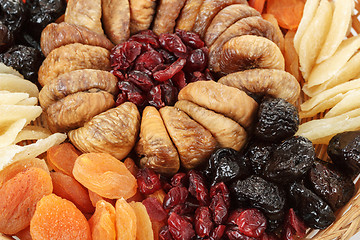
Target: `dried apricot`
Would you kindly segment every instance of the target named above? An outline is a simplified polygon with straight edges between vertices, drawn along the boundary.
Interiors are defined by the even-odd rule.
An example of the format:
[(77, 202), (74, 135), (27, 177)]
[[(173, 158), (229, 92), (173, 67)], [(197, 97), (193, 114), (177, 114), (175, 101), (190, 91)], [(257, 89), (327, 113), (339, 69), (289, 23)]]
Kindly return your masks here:
[(53, 193), (74, 203), (77, 208), (84, 213), (94, 213), (94, 208), (90, 199), (87, 189), (85, 188), (72, 177), (60, 172), (51, 172), (50, 175), (52, 179), (53, 187)]
[(42, 197), (51, 193), (53, 189), (50, 175), (42, 169), (32, 167), (19, 173), (14, 177), (4, 183), (0, 190), (0, 232), (7, 234), (15, 234), (28, 226), (29, 226), (32, 215), (33, 216), (37, 203)]
[(134, 210), (130, 205), (124, 198), (122, 198), (117, 200), (115, 207), (116, 213), (116, 224), (117, 236), (117, 240), (134, 240), (138, 238), (136, 238), (137, 224), (136, 215)]
[(136, 239), (139, 240), (152, 240), (154, 239), (151, 221), (146, 209), (144, 205), (140, 202), (131, 202), (130, 205), (133, 209), (135, 213), (136, 217), (136, 227), (137, 225), (136, 232)]
[(97, 202), (101, 200), (107, 201), (108, 202), (114, 206), (115, 206), (116, 200), (112, 199), (110, 199), (102, 197), (96, 193), (91, 191), (92, 190), (88, 190), (89, 197), (91, 202), (94, 207), (96, 207)]
[(72, 144), (68, 143), (62, 143), (64, 144), (57, 145), (50, 148), (47, 152), (47, 160), (50, 166), (54, 168), (54, 170), (59, 171), (57, 172), (62, 172), (70, 176), (73, 176), (72, 172), (76, 158), (81, 155), (81, 152), (75, 148)]
[(115, 240), (116, 238), (116, 229), (115, 225), (116, 217), (115, 210), (114, 206), (107, 202), (103, 200), (101, 200), (96, 203), (96, 208), (95, 212), (88, 222), (89, 222), (90, 227), (92, 235), (92, 240)]
[(54, 194), (51, 194), (44, 197), (37, 203), (35, 212), (30, 224), (30, 232), (33, 240), (51, 240), (55, 239), (70, 240), (91, 240), (91, 233), (89, 225), (85, 217), (81, 212), (73, 203)]
[(87, 188), (103, 197), (113, 199), (123, 198), (127, 199), (135, 195), (137, 188), (137, 183), (136, 179), (126, 167), (125, 164), (107, 153), (86, 153), (77, 158), (74, 166), (73, 173), (75, 179)]

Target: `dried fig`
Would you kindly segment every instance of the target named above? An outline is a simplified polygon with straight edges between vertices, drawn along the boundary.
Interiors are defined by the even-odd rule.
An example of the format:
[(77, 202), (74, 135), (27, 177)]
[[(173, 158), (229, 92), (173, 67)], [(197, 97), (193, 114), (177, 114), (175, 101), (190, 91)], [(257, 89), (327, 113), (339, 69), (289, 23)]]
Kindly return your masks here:
[(285, 70), (285, 61), (279, 47), (274, 43), (266, 38), (257, 36), (249, 35), (243, 35), (245, 36), (236, 37), (231, 39), (223, 45), (223, 48), (220, 54), (219, 62), (221, 73), (227, 74), (242, 70), (258, 68), (265, 68), (272, 69)]
[(154, 17), (156, 9), (156, 0), (129, 0), (130, 4), (130, 31), (131, 35), (135, 34), (143, 30), (145, 30), (149, 29)]
[(64, 20), (65, 22), (70, 23), (77, 25), (86, 27), (91, 30), (99, 34), (104, 34), (102, 27), (101, 18), (102, 15), (101, 0), (94, 0), (90, 1), (84, 0), (68, 0)]
[(177, 23), (176, 28), (179, 29), (187, 31), (191, 31), (193, 28), (198, 14), (200, 10), (200, 8), (204, 0), (187, 0), (185, 4), (185, 5), (181, 11), (179, 18), (177, 19)]
[(216, 72), (220, 72), (219, 60), (219, 56), (221, 51), (224, 44), (232, 38), (239, 36), (248, 35), (253, 35), (262, 36), (267, 38), (274, 42), (279, 46), (279, 38), (276, 32), (276, 28), (269, 22), (265, 20), (258, 16), (250, 17), (241, 19), (226, 29), (217, 39), (209, 49), (209, 66), (210, 70), (212, 70)]
[(215, 41), (226, 29), (239, 20), (247, 17), (256, 16), (260, 16), (260, 13), (253, 8), (248, 6), (244, 4), (235, 4), (228, 6), (223, 9), (215, 16), (207, 29), (206, 34), (205, 32), (204, 40), (207, 46), (211, 46)]
[(182, 166), (188, 169), (192, 169), (205, 163), (217, 146), (217, 142), (211, 134), (211, 133), (198, 123), (190, 118), (187, 114), (181, 111), (174, 107), (166, 106), (159, 110), (162, 117), (167, 130), (177, 149), (178, 150)]
[(136, 105), (130, 102), (125, 102), (117, 107), (108, 110), (94, 117), (82, 127), (71, 131), (67, 134), (74, 146), (83, 152), (107, 152), (119, 159), (125, 158), (131, 150), (135, 144), (140, 125), (140, 115)]
[(41, 48), (44, 55), (46, 56), (53, 50), (57, 48), (68, 44), (75, 43), (81, 43), (83, 44), (97, 46), (105, 48), (110, 51), (114, 46), (106, 36), (97, 33), (92, 31), (85, 27), (75, 25), (69, 23), (61, 22), (60, 24), (52, 23), (48, 25), (44, 29), (41, 34)]
[(102, 12), (102, 19), (106, 35), (108, 36), (111, 41), (115, 44), (119, 44), (126, 41), (130, 35), (130, 13), (129, 0), (101, 0)]
[(217, 14), (219, 11), (228, 6), (234, 4), (247, 4), (247, 0), (204, 0), (203, 4), (202, 4), (198, 15), (195, 22), (194, 26), (192, 30), (197, 33), (203, 38), (208, 27), (213, 19)]
[(198, 105), (214, 111), (232, 119), (247, 129), (251, 125), (257, 109), (258, 105), (255, 100), (250, 97), (244, 92), (236, 88), (231, 87), (212, 81), (198, 81), (189, 84), (180, 91), (178, 97), (179, 100), (187, 100), (197, 104)]
[(243, 147), (246, 142), (247, 138), (247, 134), (244, 128), (242, 127), (236, 122), (231, 119), (207, 109), (199, 106), (189, 101), (185, 100), (179, 100), (175, 105), (175, 106), (189, 115), (193, 119), (209, 130), (214, 137), (222, 148), (231, 148), (238, 151)]
[(154, 22), (153, 30), (158, 36), (162, 33), (171, 33), (175, 30), (174, 29), (176, 23), (175, 22), (180, 12), (184, 5), (186, 0), (160, 0), (159, 6), (157, 12)]
[(271, 69), (252, 69), (250, 70), (241, 71), (229, 74), (221, 78), (220, 78), (218, 82), (228, 86), (235, 87), (247, 93), (254, 93), (260, 96), (271, 96), (277, 98), (282, 98), (291, 103), (295, 103), (298, 98), (300, 94), (301, 89), (299, 84), (297, 80), (294, 76), (287, 72), (281, 70)]
[(138, 155), (143, 156), (140, 161), (141, 167), (147, 167), (152, 169), (159, 173), (167, 175), (173, 175), (179, 170), (180, 164), (179, 156), (175, 147), (170, 138), (160, 114), (156, 108), (151, 106), (149, 106), (144, 109), (142, 116), (140, 134), (140, 138), (135, 148)]
[(39, 75), (38, 79), (39, 83), (43, 86), (49, 83), (60, 75), (64, 73), (69, 72), (80, 69), (89, 69), (110, 70), (110, 52), (106, 49), (101, 47), (86, 45), (78, 43), (70, 44), (58, 48), (52, 51), (46, 58), (40, 67), (38, 74)]

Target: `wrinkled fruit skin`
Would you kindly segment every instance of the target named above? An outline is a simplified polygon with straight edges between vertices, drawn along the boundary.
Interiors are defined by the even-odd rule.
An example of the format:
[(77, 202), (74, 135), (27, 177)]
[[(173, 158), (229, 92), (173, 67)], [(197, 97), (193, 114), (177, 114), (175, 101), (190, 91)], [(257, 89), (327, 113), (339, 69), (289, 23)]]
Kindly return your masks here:
[(21, 31), (25, 23), (27, 17), (25, 3), (24, 5), (23, 1), (17, 0), (1, 0), (0, 3), (0, 22), (4, 23), (7, 27), (14, 35), (18, 35)]
[(207, 207), (199, 207), (195, 212), (195, 222), (194, 222), (196, 234), (200, 237), (204, 237), (209, 236), (211, 232), (214, 227), (214, 223), (212, 222), (210, 209)]
[(265, 168), (267, 162), (270, 161), (271, 155), (273, 151), (273, 150), (276, 146), (276, 144), (271, 143), (263, 142), (257, 139), (254, 139), (256, 140), (250, 142), (248, 146), (245, 150), (245, 157), (250, 161), (254, 174), (259, 175), (263, 175)]
[(175, 213), (173, 213), (169, 216), (168, 221), (169, 231), (174, 240), (188, 240), (192, 239), (195, 235), (195, 232), (191, 223), (185, 218)]
[(188, 189), (190, 194), (196, 198), (199, 202), (201, 206), (202, 205), (205, 206), (209, 204), (209, 194), (207, 186), (204, 177), (198, 172), (194, 170), (190, 170), (188, 173), (189, 183), (189, 187)]
[(137, 181), (140, 193), (145, 194), (151, 194), (155, 192), (160, 189), (161, 189), (161, 184), (159, 176), (152, 170), (148, 168), (143, 168), (145, 169), (140, 169), (137, 174)]
[(255, 209), (247, 209), (240, 213), (239, 217), (236, 220), (236, 224), (238, 225), (239, 231), (246, 235), (250, 237), (258, 237), (262, 236), (266, 229), (267, 225), (267, 221), (265, 217), (259, 210)]
[(301, 237), (301, 238), (305, 237), (306, 233), (307, 227), (298, 217), (295, 212), (293, 208), (290, 208), (286, 217), (286, 219), (284, 225), (284, 229), (282, 234), (282, 238), (285, 240), (292, 240), (297, 238), (295, 237)]

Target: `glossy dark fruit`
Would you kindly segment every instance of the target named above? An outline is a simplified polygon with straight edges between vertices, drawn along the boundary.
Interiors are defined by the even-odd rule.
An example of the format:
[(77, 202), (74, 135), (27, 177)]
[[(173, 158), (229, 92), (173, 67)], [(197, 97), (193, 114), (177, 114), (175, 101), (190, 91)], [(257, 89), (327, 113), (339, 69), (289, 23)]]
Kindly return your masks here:
[(192, 223), (188, 221), (185, 217), (179, 215), (174, 212), (169, 216), (168, 221), (168, 228), (174, 240), (189, 240), (195, 237), (195, 231), (194, 231)]
[(336, 134), (330, 141), (327, 150), (328, 155), (331, 159), (339, 168), (344, 170), (353, 177), (357, 176), (360, 171), (360, 130), (356, 131), (352, 131)]
[(282, 220), (284, 216), (285, 212), (285, 205), (286, 199), (285, 192), (273, 183), (269, 182), (262, 178), (258, 176), (253, 175), (248, 178), (244, 180), (238, 180), (231, 185), (230, 190), (233, 200), (237, 200), (238, 204), (243, 205), (247, 205), (251, 207), (259, 208), (265, 215), (269, 220)]
[(209, 237), (214, 227), (214, 223), (212, 220), (210, 209), (207, 207), (203, 206), (198, 208), (197, 209), (195, 212), (195, 220), (194, 224), (195, 228), (196, 235), (203, 238), (204, 237)]
[(334, 168), (333, 164), (317, 161), (316, 161), (311, 169), (308, 174), (308, 180), (311, 190), (328, 203), (333, 210), (334, 211), (344, 206), (351, 198), (355, 192), (355, 186), (351, 178), (343, 174)]
[(273, 148), (277, 145), (276, 144), (264, 142), (257, 139), (253, 139), (255, 140), (251, 141), (245, 150), (244, 154), (246, 158), (250, 161), (254, 174), (258, 175), (262, 175), (263, 174), (266, 163), (270, 160)]
[(214, 185), (219, 182), (229, 182), (235, 179), (243, 179), (251, 175), (251, 165), (247, 159), (240, 155), (236, 150), (229, 148), (220, 148), (212, 154), (208, 162), (208, 165), (204, 172), (207, 177), (211, 180), (211, 184)]
[(18, 36), (22, 30), (24, 26), (26, 19), (28, 15), (25, 5), (22, 0), (0, 0), (0, 22), (1, 22), (6, 25), (10, 32), (12, 32), (14, 36)]
[(0, 53), (5, 51), (13, 44), (14, 38), (12, 33), (8, 28), (3, 22), (0, 22)]
[(271, 181), (284, 184), (289, 183), (303, 176), (311, 167), (315, 159), (315, 150), (313, 146), (311, 141), (301, 136), (293, 136), (283, 142), (274, 149), (271, 157), (269, 161), (265, 165), (264, 176)]
[(159, 176), (152, 170), (148, 168), (143, 168), (145, 169), (139, 169), (138, 173), (137, 174), (137, 180), (138, 186), (140, 193), (149, 195), (161, 189), (161, 184)]
[(325, 229), (334, 222), (335, 218), (334, 213), (329, 205), (323, 200), (309, 189), (305, 187), (303, 183), (299, 182), (296, 182), (291, 185), (289, 189), (289, 193), (290, 199), (298, 216), (302, 219), (307, 226), (312, 228), (319, 229)]
[(189, 185), (188, 189), (191, 195), (196, 198), (201, 206), (208, 206), (210, 201), (209, 197), (209, 193), (205, 179), (201, 173), (195, 170), (190, 170), (188, 173)]
[(299, 123), (299, 116), (296, 107), (285, 100), (280, 98), (267, 98), (260, 104), (258, 114), (258, 121), (256, 122), (254, 134), (260, 139), (267, 141), (279, 142), (285, 139), (294, 135), (298, 129)]
[(6, 65), (12, 67), (21, 73), (24, 77), (24, 78), (29, 80), (33, 82), (37, 82), (38, 71), (41, 64), (43, 60), (42, 56), (40, 52), (34, 48), (21, 45), (15, 45), (9, 49), (5, 52), (0, 54), (0, 62), (2, 62)]

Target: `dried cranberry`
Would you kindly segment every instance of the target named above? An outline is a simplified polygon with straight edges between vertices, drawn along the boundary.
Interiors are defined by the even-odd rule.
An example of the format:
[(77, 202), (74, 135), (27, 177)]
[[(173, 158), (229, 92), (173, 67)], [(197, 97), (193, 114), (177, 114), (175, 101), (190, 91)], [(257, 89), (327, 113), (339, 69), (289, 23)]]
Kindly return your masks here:
[(127, 101), (127, 97), (126, 93), (122, 92), (124, 93), (119, 93), (116, 100), (116, 106), (118, 106)]
[(176, 29), (176, 33), (186, 45), (191, 47), (192, 48), (196, 49), (204, 47), (205, 44), (204, 43), (201, 39), (199, 35), (193, 32), (190, 32), (179, 29)]
[(184, 72), (181, 70), (173, 76), (171, 80), (172, 80), (172, 81), (179, 90), (180, 90), (187, 85), (186, 80), (186, 78)]
[(160, 229), (159, 235), (159, 239), (162, 240), (173, 240), (173, 239), (169, 230), (168, 226), (166, 225), (164, 226)]
[(158, 81), (162, 82), (170, 79), (183, 68), (186, 63), (186, 61), (184, 58), (180, 58), (177, 60), (169, 66), (164, 70), (161, 70), (153, 73), (153, 78)]
[(240, 232), (237, 226), (232, 226), (227, 228), (225, 233), (229, 240), (257, 240), (257, 238), (250, 237), (245, 235)]
[(238, 218), (236, 222), (239, 228), (239, 231), (246, 235), (250, 237), (259, 237), (265, 232), (267, 224), (265, 216), (257, 209), (247, 209), (242, 212)]
[(131, 82), (134, 84), (143, 91), (150, 91), (154, 85), (154, 84), (151, 78), (145, 73), (138, 71), (131, 71), (127, 76), (127, 81)]
[(201, 72), (198, 71), (190, 73), (188, 78), (189, 80), (189, 82), (204, 81), (206, 81), (207, 80), (205, 74)]
[(172, 236), (175, 240), (189, 240), (195, 237), (195, 232), (191, 223), (183, 217), (175, 213), (172, 213), (168, 219), (168, 224), (169, 230)]
[(111, 67), (115, 70), (124, 70), (128, 69), (139, 55), (141, 54), (142, 46), (141, 44), (135, 41), (128, 41), (126, 42), (118, 45), (113, 48), (110, 55), (111, 65)]
[(172, 208), (170, 210), (168, 214), (169, 216), (174, 212), (180, 215), (185, 215), (190, 214), (188, 215), (193, 215), (197, 207), (190, 205), (187, 203), (181, 203), (183, 204), (179, 204)]
[(150, 105), (155, 107), (159, 109), (160, 108), (165, 106), (165, 104), (162, 99), (162, 90), (160, 85), (156, 85), (158, 86), (154, 86), (150, 91), (147, 96), (148, 101)]
[(224, 235), (226, 227), (225, 225), (219, 225), (211, 232), (210, 237), (209, 239), (212, 240), (218, 240), (222, 239), (223, 234)]
[(111, 70), (111, 73), (118, 78), (119, 81), (124, 81), (125, 79), (125, 78), (122, 72), (117, 70)]
[(307, 228), (305, 224), (297, 217), (293, 208), (290, 208), (288, 213), (286, 219), (284, 226), (283, 237), (284, 240), (292, 240), (297, 238), (295, 237), (299, 237), (301, 238), (305, 237)]
[(191, 195), (192, 195), (199, 201), (200, 205), (205, 206), (209, 205), (209, 196), (208, 189), (207, 189), (204, 177), (198, 172), (194, 170), (190, 170), (188, 173), (189, 183), (189, 191)]
[(204, 51), (203, 49), (196, 49), (192, 51), (191, 52), (187, 57), (186, 61), (186, 65), (184, 66), (184, 70), (188, 72), (200, 71), (201, 72), (206, 68), (208, 60), (208, 56)]
[(168, 209), (180, 204), (185, 203), (188, 196), (188, 190), (184, 187), (173, 187), (173, 188), (169, 190), (169, 191), (165, 197), (163, 203), (164, 209)]
[(211, 213), (208, 207), (201, 206), (203, 207), (199, 207), (195, 212), (195, 220), (194, 225), (195, 223), (195, 228), (196, 234), (200, 237), (210, 236), (210, 234), (214, 226), (214, 224), (211, 218)]
[(173, 187), (180, 186), (186, 187), (188, 183), (188, 181), (187, 174), (185, 173), (178, 173), (174, 175), (171, 179), (171, 184)]
[(277, 236), (273, 234), (269, 234), (265, 232), (261, 237), (260, 240), (278, 240), (278, 237)]
[(162, 98), (165, 104), (165, 105), (170, 106), (174, 105), (177, 100), (178, 91), (176, 87), (170, 82), (172, 81), (166, 81), (166, 82), (159, 84), (161, 88), (162, 92)]
[(237, 225), (237, 223), (236, 222), (240, 215), (244, 210), (245, 209), (240, 208), (233, 210), (229, 215), (229, 216), (227, 220), (227, 224), (232, 225)]
[(222, 195), (220, 194), (218, 194), (211, 198), (210, 209), (212, 212), (213, 219), (215, 223), (219, 225), (225, 223), (226, 219), (227, 221), (228, 213), (228, 208)]
[(156, 221), (160, 222), (165, 220), (167, 218), (167, 214), (166, 212), (159, 201), (155, 198), (154, 197), (151, 197), (144, 199), (142, 202), (145, 207), (151, 220), (152, 221)]
[[(121, 94), (126, 94), (126, 97), (128, 101), (132, 102), (138, 106), (142, 106), (144, 103), (146, 99), (143, 95), (142, 91), (138, 88), (132, 83), (127, 81), (121, 81), (123, 82), (119, 82), (118, 84), (120, 91)], [(119, 100), (120, 102), (120, 99)]]
[(170, 64), (176, 61), (177, 58), (172, 54), (164, 49), (158, 49), (157, 51), (160, 53), (165, 61), (165, 63)]
[(136, 70), (141, 69), (146, 69), (150, 71), (151, 71), (157, 66), (162, 63), (164, 63), (164, 60), (162, 54), (154, 50), (150, 51), (145, 52), (139, 56), (136, 60), (135, 64), (135, 68)]
[(139, 33), (134, 35), (129, 38), (129, 41), (134, 41), (144, 44), (142, 45), (147, 45), (148, 43), (151, 47), (156, 49), (160, 47), (160, 45), (156, 35), (154, 36), (149, 34)]
[(152, 170), (148, 168), (143, 168), (145, 169), (140, 169), (137, 174), (137, 180), (139, 191), (143, 194), (151, 194), (160, 189), (161, 189), (161, 184), (159, 176)]
[(164, 34), (160, 34), (159, 39), (160, 44), (163, 48), (172, 53), (177, 57), (182, 58), (186, 57), (187, 53), (187, 49), (185, 45), (182, 41), (180, 37), (175, 34), (167, 33), (162, 33)]
[(227, 208), (231, 207), (230, 206), (230, 194), (229, 190), (225, 184), (224, 182), (220, 182), (210, 188), (210, 198), (213, 198), (215, 195), (220, 194), (223, 198), (226, 204)]
[(213, 75), (211, 73), (209, 69), (205, 69), (204, 73), (205, 77), (205, 79), (211, 81), (215, 81), (215, 79)]

